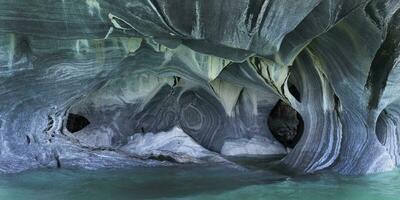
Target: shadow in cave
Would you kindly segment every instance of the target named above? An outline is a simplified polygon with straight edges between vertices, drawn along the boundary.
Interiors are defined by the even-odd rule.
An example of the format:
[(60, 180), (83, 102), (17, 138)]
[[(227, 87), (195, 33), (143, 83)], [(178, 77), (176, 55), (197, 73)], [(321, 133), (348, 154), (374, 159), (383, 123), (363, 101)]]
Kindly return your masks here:
[(82, 116), (77, 114), (69, 113), (68, 116), (66, 127), (69, 132), (73, 133), (77, 132), (81, 130), (90, 124), (90, 121), (86, 118)]
[(281, 143), (286, 147), (294, 148), (300, 139), (303, 133), (304, 125), (303, 119), (299, 113), (288, 104), (280, 100), (279, 100), (270, 113), (268, 120), (268, 126), (273, 136)]

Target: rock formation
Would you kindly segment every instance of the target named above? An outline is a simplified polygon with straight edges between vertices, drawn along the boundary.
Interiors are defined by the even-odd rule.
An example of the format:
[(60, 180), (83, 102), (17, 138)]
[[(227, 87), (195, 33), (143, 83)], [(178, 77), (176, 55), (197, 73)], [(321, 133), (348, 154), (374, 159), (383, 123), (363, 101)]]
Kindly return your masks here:
[[(6, 173), (41, 167), (68, 167), (93, 168), (144, 165), (160, 165), (172, 162), (228, 162), (222, 155), (236, 156), (286, 154), (281, 163), (296, 172), (311, 173), (325, 169), (345, 174), (365, 174), (391, 170), (400, 164), (399, 136), (400, 110), (400, 1), (394, 0), (221, 0), (22, 0), (15, 1), (0, 0), (0, 172)], [(279, 131), (289, 142), (274, 136)], [(277, 104), (285, 107), (276, 109)]]

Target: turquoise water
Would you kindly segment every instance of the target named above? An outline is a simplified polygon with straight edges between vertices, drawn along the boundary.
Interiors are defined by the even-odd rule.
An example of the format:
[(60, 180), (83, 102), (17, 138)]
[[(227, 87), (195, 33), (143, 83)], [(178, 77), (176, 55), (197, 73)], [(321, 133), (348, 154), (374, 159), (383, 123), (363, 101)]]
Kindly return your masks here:
[(57, 200), (70, 199), (74, 200), (87, 199), (99, 200), (148, 199), (196, 199), (200, 200), (209, 199), (249, 199), (254, 200), (258, 199), (287, 200), (297, 199), (306, 200), (400, 200), (400, 170), (376, 175), (360, 177), (345, 177), (323, 174), (298, 177), (291, 177), (266, 168), (252, 167), (248, 172), (219, 166), (176, 166), (173, 167), (137, 168), (130, 169), (87, 171), (83, 170), (58, 170), (52, 169), (31, 171), (18, 174), (0, 176), (0, 200), (44, 200), (48, 199)]

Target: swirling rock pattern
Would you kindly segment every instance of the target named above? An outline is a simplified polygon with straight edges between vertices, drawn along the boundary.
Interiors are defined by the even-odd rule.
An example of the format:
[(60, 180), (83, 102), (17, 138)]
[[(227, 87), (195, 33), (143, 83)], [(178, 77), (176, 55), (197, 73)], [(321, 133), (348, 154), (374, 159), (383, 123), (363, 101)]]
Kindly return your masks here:
[[(364, 174), (391, 170), (400, 164), (399, 137), (399, 115), (400, 5), (399, 0), (242, 0), (233, 2), (229, 0), (171, 0), (167, 1), (157, 0), (114, 1), (110, 0), (24, 0), (14, 1), (0, 0), (0, 172), (12, 172), (41, 167), (81, 167), (90, 168), (164, 164), (144, 153), (147, 147), (160, 158), (175, 157), (175, 161), (218, 162), (224, 160), (218, 155), (267, 154), (287, 153), (285, 149), (271, 134), (267, 121), (271, 111), (279, 100), (290, 106), (300, 114), (305, 125), (302, 136), (294, 148), (280, 162), (299, 173), (310, 173), (325, 169), (345, 174)], [(69, 131), (67, 126), (69, 114), (82, 115), (89, 123), (75, 131)], [(290, 87), (296, 87), (300, 94), (293, 94)]]

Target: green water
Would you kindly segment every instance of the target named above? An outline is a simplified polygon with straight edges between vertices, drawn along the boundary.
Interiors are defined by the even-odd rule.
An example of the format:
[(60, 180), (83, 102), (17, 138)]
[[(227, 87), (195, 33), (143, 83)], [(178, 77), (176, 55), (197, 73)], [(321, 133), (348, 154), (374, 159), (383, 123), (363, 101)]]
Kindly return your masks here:
[(272, 170), (254, 167), (247, 171), (242, 171), (219, 166), (180, 166), (174, 167), (139, 168), (130, 169), (89, 171), (81, 170), (40, 170), (0, 176), (0, 200), (44, 200), (49, 199), (56, 200), (69, 199), (73, 200), (88, 199), (98, 200), (141, 199), (196, 199), (200, 200), (209, 199), (249, 199), (254, 200), (258, 199), (289, 200), (295, 199), (314, 200), (400, 200), (400, 171), (391, 172), (375, 175), (360, 177), (345, 177), (323, 174), (298, 177), (290, 177)]

